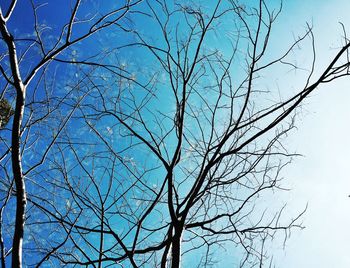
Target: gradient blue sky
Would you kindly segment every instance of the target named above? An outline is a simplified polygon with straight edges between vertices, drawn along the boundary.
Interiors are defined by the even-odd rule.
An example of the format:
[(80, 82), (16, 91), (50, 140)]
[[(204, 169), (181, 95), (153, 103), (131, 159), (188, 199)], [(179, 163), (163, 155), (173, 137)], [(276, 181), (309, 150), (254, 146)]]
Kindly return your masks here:
[[(348, 153), (350, 149), (350, 124), (348, 119), (350, 114), (350, 77), (342, 79), (325, 85), (316, 90), (306, 101), (297, 123), (298, 130), (293, 132), (287, 140), (289, 149), (305, 155), (296, 159), (284, 172), (285, 184), (291, 188), (290, 192), (276, 194), (281, 200), (287, 201), (289, 211), (296, 213), (302, 210), (308, 203), (308, 209), (303, 218), (303, 224), (306, 228), (301, 231), (295, 230), (287, 242), (285, 250), (281, 247), (279, 242), (273, 250), (276, 267), (289, 268), (299, 267), (304, 268), (312, 267), (325, 268), (332, 267), (343, 268), (350, 267), (349, 243), (350, 239), (350, 197), (349, 158)], [(339, 23), (343, 22), (350, 35), (350, 20), (349, 15), (350, 1), (344, 0), (285, 0), (282, 14), (276, 24), (276, 35), (273, 40), (276, 49), (293, 42), (293, 35), (300, 34), (305, 31), (306, 21), (313, 25), (316, 44), (317, 58), (316, 73), (324, 68), (341, 45), (342, 30)], [(25, 27), (25, 19), (17, 20), (18, 27)], [(310, 56), (306, 54), (299, 54), (295, 56), (307, 60)], [(285, 81), (289, 86), (301, 81)], [(223, 267), (221, 262), (217, 267)]]

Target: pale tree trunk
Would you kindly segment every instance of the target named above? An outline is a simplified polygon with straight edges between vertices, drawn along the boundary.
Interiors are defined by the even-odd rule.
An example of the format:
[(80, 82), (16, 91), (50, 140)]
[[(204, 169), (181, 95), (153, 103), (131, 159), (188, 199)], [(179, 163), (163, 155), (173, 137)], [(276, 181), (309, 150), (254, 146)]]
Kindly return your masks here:
[(10, 82), (16, 91), (16, 103), (13, 122), (11, 143), (12, 157), (11, 155), (13, 176), (16, 188), (16, 213), (14, 234), (12, 248), (12, 268), (18, 268), (22, 267), (22, 249), (24, 229), (25, 220), (26, 196), (25, 185), (21, 162), (21, 150), (20, 146), (21, 140), (21, 128), (24, 111), (26, 88), (22, 80), (20, 73), (18, 60), (15, 43), (13, 37), (9, 32), (7, 28), (6, 21), (1, 12), (1, 16), (0, 29), (2, 37), (8, 48), (9, 55), (8, 55), (11, 68), (12, 81)]
[(171, 252), (171, 268), (180, 268), (181, 266), (181, 246), (183, 229), (182, 225), (174, 228), (174, 234), (172, 239)]

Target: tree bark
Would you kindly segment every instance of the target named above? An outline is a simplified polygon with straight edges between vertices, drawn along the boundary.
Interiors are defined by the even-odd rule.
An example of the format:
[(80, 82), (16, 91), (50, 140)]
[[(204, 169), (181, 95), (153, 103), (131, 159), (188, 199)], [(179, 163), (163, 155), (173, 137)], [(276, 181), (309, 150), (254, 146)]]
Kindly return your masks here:
[(16, 214), (14, 234), (12, 249), (12, 268), (18, 268), (22, 267), (22, 249), (24, 229), (25, 218), (26, 200), (27, 202), (26, 196), (25, 185), (21, 162), (21, 151), (20, 147), (21, 139), (21, 128), (24, 111), (25, 103), (26, 87), (23, 83), (20, 72), (15, 42), (13, 37), (8, 30), (6, 23), (7, 22), (0, 11), (0, 32), (8, 48), (9, 56), (8, 54), (11, 69), (12, 79), (11, 85), (12, 84), (16, 91), (16, 103), (13, 122), (11, 144), (12, 154), (11, 154), (13, 178), (16, 186)]
[(174, 235), (172, 239), (171, 256), (171, 267), (174, 268), (180, 268), (181, 264), (181, 244), (183, 229), (182, 224), (181, 226), (175, 227), (174, 230)]
[(22, 267), (22, 249), (24, 230), (25, 219), (26, 199), (26, 195), (24, 177), (22, 171), (21, 161), (20, 140), (20, 130), (23, 117), (24, 109), (24, 88), (21, 88), (21, 90), (17, 90), (16, 106), (15, 111), (13, 123), (12, 136), (12, 165), (13, 173), (16, 189), (16, 214), (14, 235), (12, 249), (12, 267), (17, 268)]

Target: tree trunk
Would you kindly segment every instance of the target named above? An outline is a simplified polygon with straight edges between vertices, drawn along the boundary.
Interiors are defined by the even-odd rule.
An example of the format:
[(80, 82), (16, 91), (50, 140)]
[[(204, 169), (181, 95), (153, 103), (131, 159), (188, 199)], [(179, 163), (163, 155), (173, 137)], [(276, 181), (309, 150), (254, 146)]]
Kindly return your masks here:
[(12, 268), (18, 268), (22, 267), (22, 248), (24, 228), (26, 203), (26, 195), (24, 178), (21, 163), (21, 152), (20, 148), (21, 136), (21, 126), (24, 112), (26, 89), (21, 77), (17, 55), (15, 42), (13, 37), (8, 30), (6, 23), (7, 21), (3, 16), (0, 8), (0, 32), (8, 48), (9, 56), (9, 60), (11, 68), (12, 80), (11, 84), (13, 85), (16, 91), (16, 105), (14, 113), (13, 126), (12, 130), (11, 145), (12, 154), (11, 154), (13, 177), (16, 188), (16, 214), (14, 235), (12, 247)]
[(25, 89), (21, 88), (17, 90), (17, 95), (15, 111), (13, 123), (12, 136), (12, 165), (14, 180), (16, 188), (16, 214), (14, 235), (12, 249), (12, 268), (18, 268), (22, 267), (22, 248), (24, 229), (25, 218), (26, 200), (26, 195), (24, 178), (23, 176), (21, 162), (20, 137), (21, 135), (20, 130), (23, 117), (24, 109), (24, 95)]
[(175, 233), (172, 239), (171, 256), (171, 268), (180, 268), (181, 266), (181, 246), (182, 234), (183, 230), (182, 226), (180, 227), (174, 227)]

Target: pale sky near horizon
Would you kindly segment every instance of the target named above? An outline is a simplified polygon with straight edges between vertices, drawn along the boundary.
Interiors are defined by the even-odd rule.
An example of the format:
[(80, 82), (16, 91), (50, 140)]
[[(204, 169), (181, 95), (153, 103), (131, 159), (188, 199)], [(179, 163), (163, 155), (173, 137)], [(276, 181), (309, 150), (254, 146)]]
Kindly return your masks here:
[[(303, 224), (306, 228), (301, 231), (295, 230), (288, 241), (285, 250), (274, 255), (276, 267), (289, 268), (327, 268), (331, 267), (344, 268), (350, 267), (350, 228), (350, 177), (349, 173), (350, 129), (350, 76), (319, 87), (306, 102), (299, 120), (296, 124), (298, 128), (288, 139), (288, 145), (291, 150), (304, 155), (296, 159), (285, 171), (286, 183), (293, 189), (288, 194), (288, 207), (293, 211), (301, 211), (307, 203), (308, 205), (307, 213), (303, 216)], [(348, 13), (350, 9), (350, 1), (341, 0), (333, 1), (317, 1), (287, 0), (284, 4), (284, 12), (282, 20), (286, 23), (286, 29), (295, 31), (302, 28), (306, 21), (312, 22), (315, 34), (318, 63), (317, 68), (321, 70), (341, 45), (342, 30), (339, 22), (343, 22), (350, 36), (350, 19)]]

